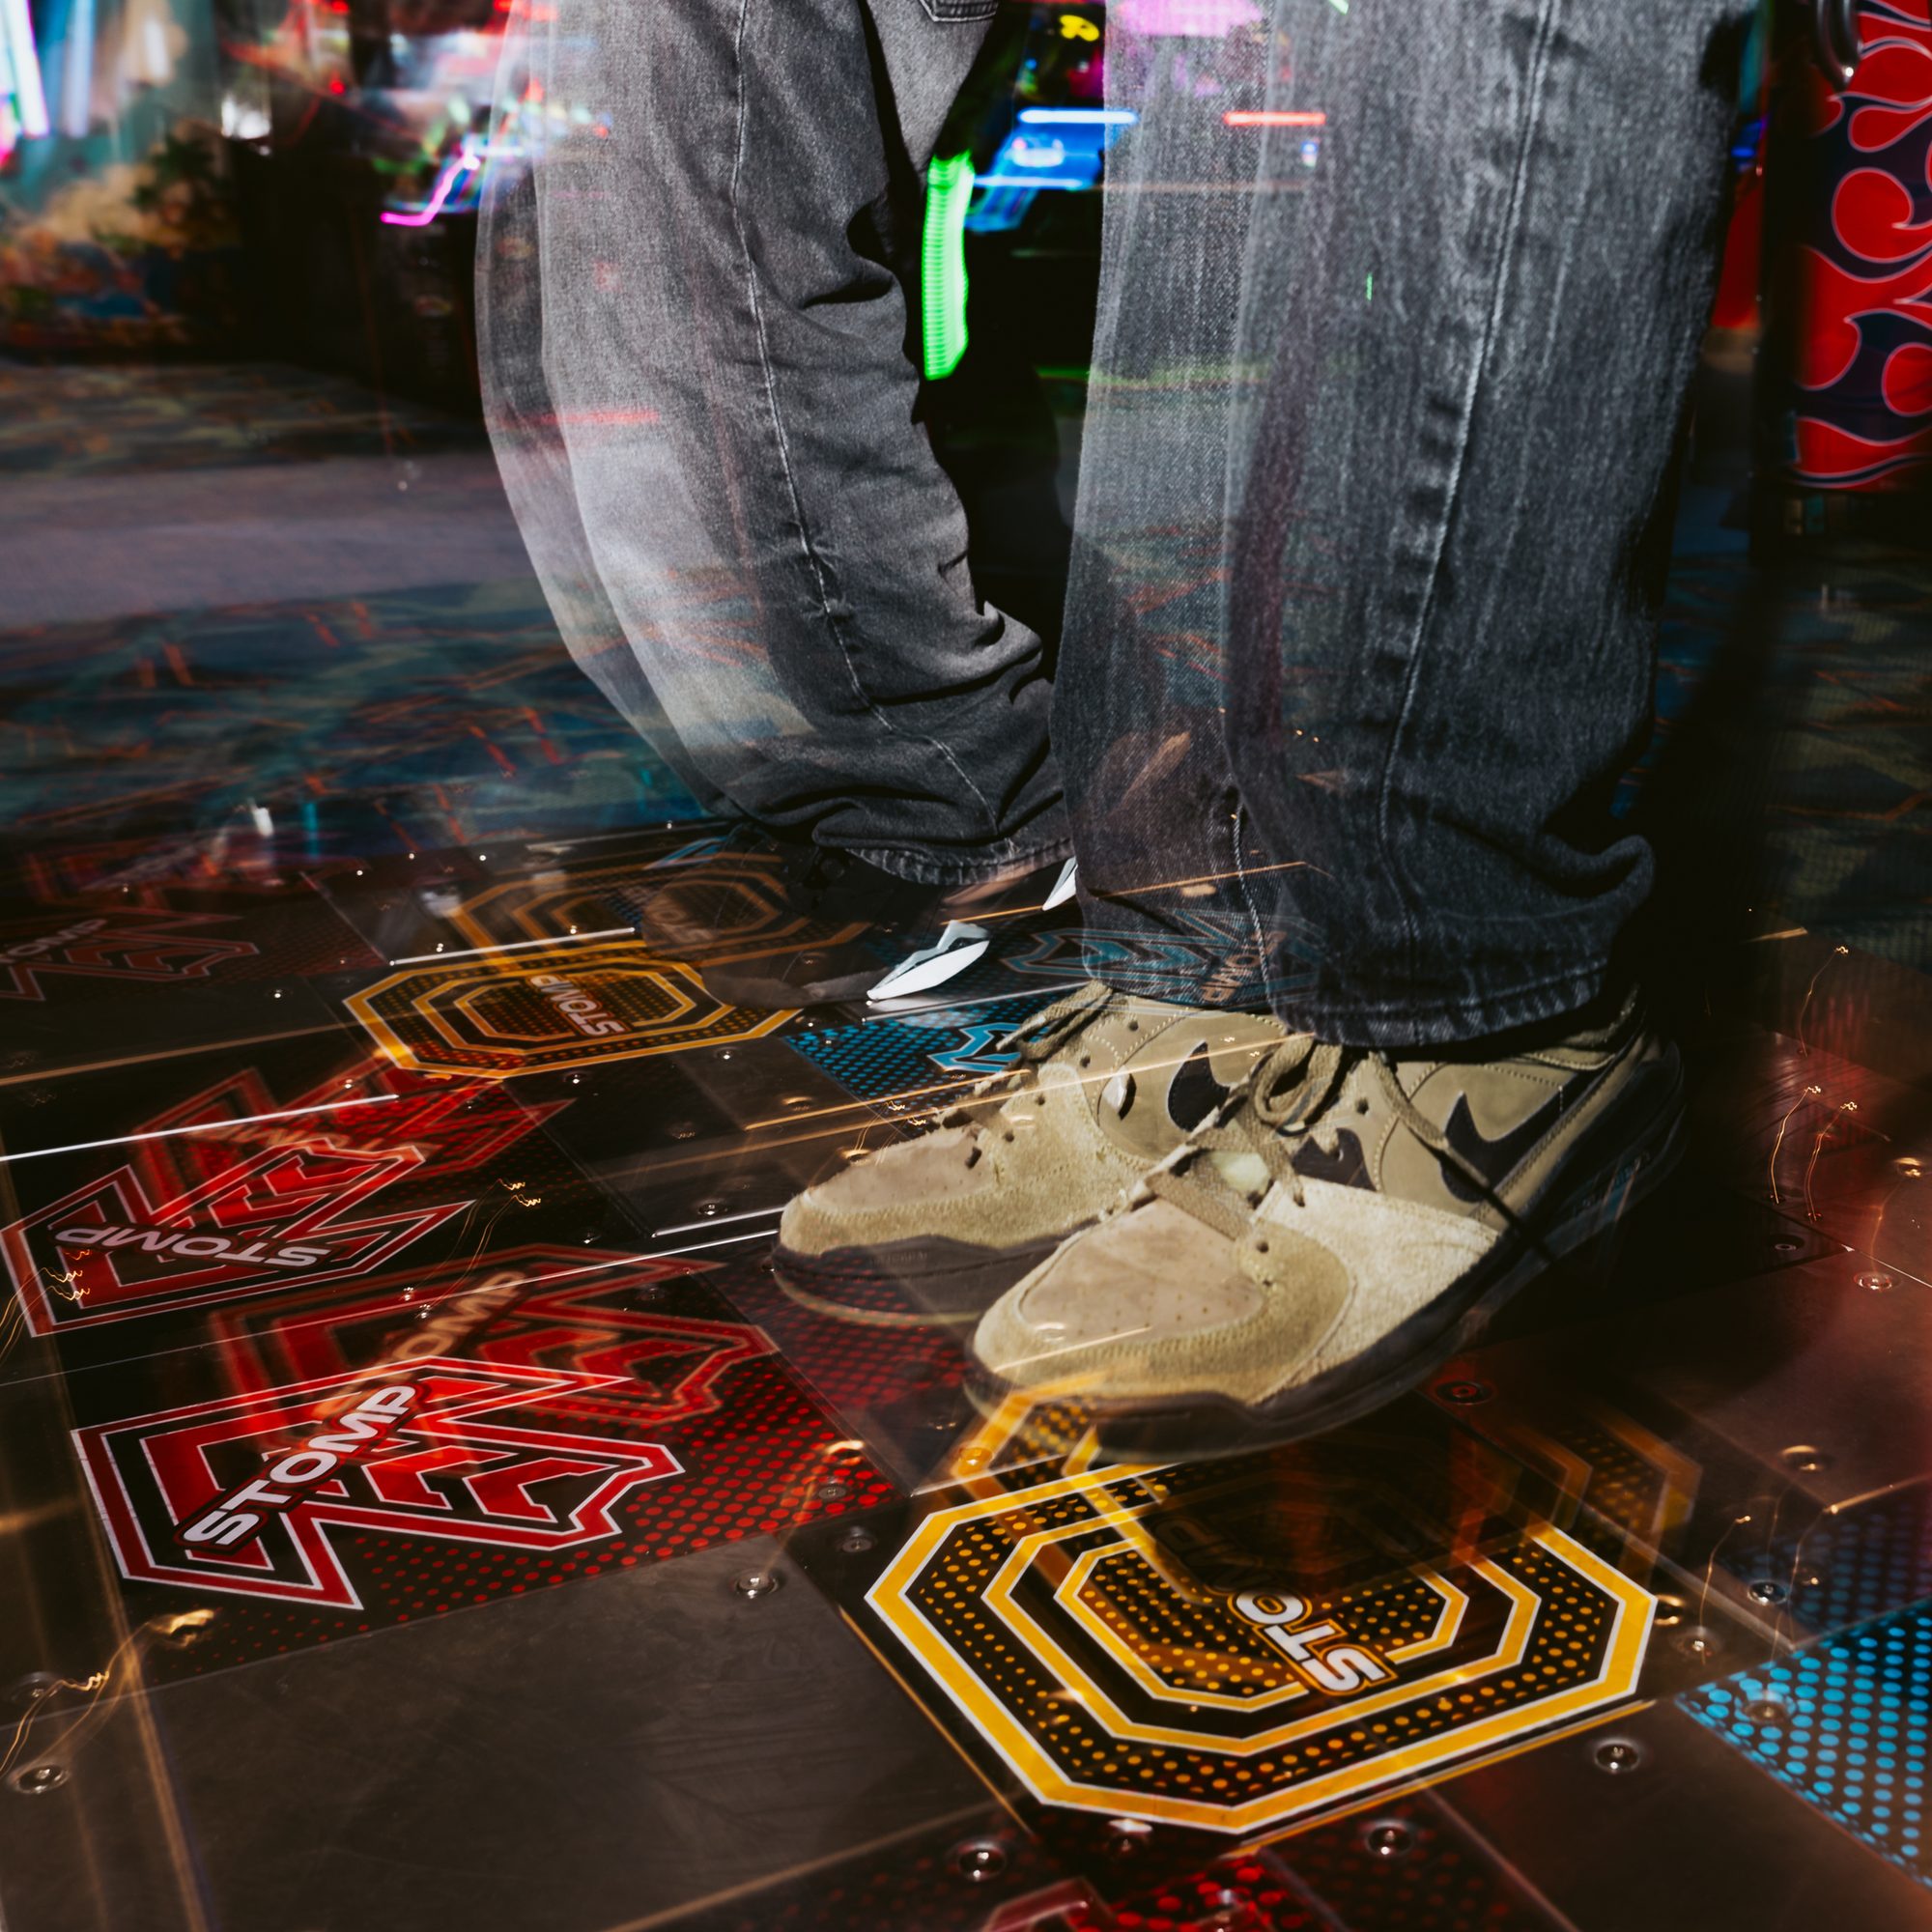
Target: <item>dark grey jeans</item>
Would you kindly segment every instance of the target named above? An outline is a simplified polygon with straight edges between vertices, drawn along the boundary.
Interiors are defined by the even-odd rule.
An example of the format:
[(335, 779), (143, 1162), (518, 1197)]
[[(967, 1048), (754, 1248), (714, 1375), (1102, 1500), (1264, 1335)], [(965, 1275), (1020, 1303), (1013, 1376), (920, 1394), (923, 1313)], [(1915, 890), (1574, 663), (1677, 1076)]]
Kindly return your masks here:
[(918, 274), (924, 171), (943, 120), (983, 38), (993, 0), (552, 0), (506, 43), (497, 120), (526, 159), (491, 166), (479, 245), (480, 347), (490, 425), (514, 507), (572, 653), (706, 805), (857, 853), (902, 876), (935, 884), (968, 880), (1066, 850), (1065, 819), (1046, 743), (1050, 696), (1037, 637), (975, 595), (962, 508), (916, 418), (921, 383), (909, 347), (907, 282)]
[(1109, 158), (1100, 316), (1054, 732), (1076, 820), (1093, 966), (1158, 993), (1268, 1001), (1291, 1024), (1350, 1044), (1406, 1046), (1464, 1039), (1572, 1011), (1604, 988), (1621, 934), (1650, 887), (1651, 856), (1610, 817), (1611, 791), (1650, 725), (1655, 600), (1670, 535), (1659, 506), (1716, 275), (1744, 0), (1273, 0), (1273, 22), (1191, 40), (1158, 29), (1238, 22), (1262, 11), (1239, 0), (1122, 0), (1108, 21), (1109, 102), (1141, 118)]
[[(1565, 1012), (1596, 994), (1650, 877), (1649, 854), (1609, 816), (1610, 791), (1648, 725), (1664, 475), (1716, 270), (1740, 0), (1117, 0), (1108, 24), (1109, 96), (1140, 118), (1110, 156), (1100, 317), (1054, 736), (1075, 824), (1092, 966), (1118, 982), (1208, 1004), (1266, 998), (1289, 1022), (1353, 1044), (1446, 1043)], [(947, 881), (1055, 849), (1063, 837), (1037, 639), (975, 597), (958, 506), (919, 430), (904, 289), (917, 241), (917, 181), (994, 0), (552, 0), (554, 15), (505, 71), (543, 90), (523, 116), (535, 165), (500, 176), (485, 208), (482, 342), (494, 430), (513, 498), (573, 650), (710, 802), (856, 849), (909, 876)]]

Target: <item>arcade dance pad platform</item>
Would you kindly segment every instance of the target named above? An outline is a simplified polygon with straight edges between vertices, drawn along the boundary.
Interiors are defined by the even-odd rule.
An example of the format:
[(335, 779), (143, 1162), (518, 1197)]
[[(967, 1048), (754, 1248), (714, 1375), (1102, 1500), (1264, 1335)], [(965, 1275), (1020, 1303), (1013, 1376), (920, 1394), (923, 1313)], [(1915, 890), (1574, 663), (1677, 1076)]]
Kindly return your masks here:
[[(789, 1297), (768, 1259), (788, 1194), (1005, 1065), (1004, 1033), (1083, 973), (1064, 930), (999, 948), (956, 983), (899, 1009), (745, 1012), (630, 935), (652, 875), (708, 863), (702, 826), (355, 858), (250, 846), (248, 864), (143, 868), (129, 848), (13, 862), (0, 904), (0, 1244), (10, 1294), (0, 1337), (0, 1895), (10, 1932), (1527, 1932), (1932, 1925), (1926, 1756), (1932, 1697), (1932, 1226), (1925, 1188), (1932, 980), (1798, 929), (1766, 931), (1689, 1041), (1697, 1082), (1690, 1165), (1628, 1231), (1608, 1276), (1550, 1277), (1478, 1349), (1388, 1409), (1318, 1440), (1177, 1466), (1110, 1463), (1074, 1402), (985, 1416), (965, 1396), (963, 1336), (877, 1280), (838, 1314)], [(752, 867), (714, 954), (799, 945)]]

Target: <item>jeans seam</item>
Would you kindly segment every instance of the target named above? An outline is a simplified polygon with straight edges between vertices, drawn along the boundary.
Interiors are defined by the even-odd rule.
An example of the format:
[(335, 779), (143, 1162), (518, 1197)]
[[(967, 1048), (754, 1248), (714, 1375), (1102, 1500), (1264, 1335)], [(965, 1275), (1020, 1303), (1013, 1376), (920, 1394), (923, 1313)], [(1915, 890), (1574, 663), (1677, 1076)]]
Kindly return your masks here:
[(1235, 871), (1242, 906), (1245, 910), (1253, 932), (1256, 948), (1257, 972), (1264, 985), (1268, 978), (1271, 961), (1264, 927), (1251, 891), (1242, 852), (1242, 836), (1246, 804), (1237, 795), (1232, 820), (1233, 830), (1231, 841)]
[(904, 733), (870, 696), (858, 673), (833, 606), (824, 564), (812, 541), (783, 423), (759, 286), (758, 270), (744, 223), (740, 199), (748, 131), (748, 104), (743, 45), (753, 0), (741, 0), (733, 37), (733, 61), (737, 91), (735, 139), (729, 197), (732, 225), (744, 261), (747, 293), (758, 359), (781, 471), (789, 499), (801, 555), (808, 566), (823, 619), (834, 641), (855, 697), (885, 733), (923, 744), (951, 767), (984, 817), (989, 840), (998, 838), (999, 826), (996, 812), (948, 746), (928, 735)]
[(1396, 888), (1413, 977), (1421, 947), (1418, 895), (1396, 856), (1389, 822), (1396, 771), (1419, 689), (1428, 627), (1440, 584), (1444, 554), (1463, 487), (1479, 388), (1494, 348), (1507, 288), (1517, 252), (1518, 225), (1524, 199), (1531, 149), (1539, 122), (1557, 0), (1541, 0), (1537, 36), (1529, 66), (1529, 97), (1504, 220), (1501, 251), (1480, 342), (1465, 381), (1458, 440), (1440, 513), (1435, 521), (1426, 589), (1413, 628), (1402, 697), (1377, 794), (1377, 838), (1386, 871)]

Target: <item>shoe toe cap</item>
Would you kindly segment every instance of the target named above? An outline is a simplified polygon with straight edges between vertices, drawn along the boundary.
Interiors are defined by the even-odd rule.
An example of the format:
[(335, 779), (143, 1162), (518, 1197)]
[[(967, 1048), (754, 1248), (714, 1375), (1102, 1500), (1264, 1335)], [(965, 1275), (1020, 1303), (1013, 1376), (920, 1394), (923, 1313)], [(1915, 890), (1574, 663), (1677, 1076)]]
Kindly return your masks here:
[(983, 1367), (1008, 1387), (1037, 1396), (1105, 1401), (1179, 1400), (1208, 1395), (1252, 1404), (1277, 1387), (1330, 1331), (1350, 1295), (1350, 1276), (1337, 1258), (1319, 1245), (1291, 1236), (1278, 1238), (1264, 1273), (1245, 1264), (1240, 1250), (1170, 1204), (1158, 1200), (1106, 1221), (1067, 1241), (988, 1311), (976, 1333), (974, 1350)]
[(931, 1231), (936, 1214), (978, 1194), (987, 1182), (983, 1163), (973, 1160), (970, 1128), (942, 1128), (913, 1141), (880, 1149), (796, 1196), (785, 1208), (780, 1226), (780, 1243), (796, 1253), (818, 1254), (855, 1245), (873, 1245)]
[(1145, 1377), (1150, 1361), (1177, 1343), (1243, 1326), (1254, 1320), (1264, 1305), (1258, 1285), (1234, 1265), (1224, 1244), (1220, 1255), (1200, 1239), (1200, 1226), (1165, 1203), (1158, 1202), (1101, 1223), (1068, 1240), (989, 1311), (976, 1335), (975, 1350), (983, 1365), (1011, 1385), (1029, 1386), (1091, 1380), (1111, 1394)]

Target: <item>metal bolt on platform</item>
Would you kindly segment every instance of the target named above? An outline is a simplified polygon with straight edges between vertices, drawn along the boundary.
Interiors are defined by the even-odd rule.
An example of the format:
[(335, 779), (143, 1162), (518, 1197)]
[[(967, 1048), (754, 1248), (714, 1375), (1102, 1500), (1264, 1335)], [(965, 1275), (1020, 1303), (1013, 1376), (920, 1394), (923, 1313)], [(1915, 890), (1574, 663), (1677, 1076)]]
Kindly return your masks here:
[(1609, 1741), (1600, 1746), (1595, 1754), (1595, 1762), (1600, 1769), (1610, 1775), (1622, 1775), (1637, 1769), (1642, 1760), (1642, 1753), (1635, 1746), (1624, 1741)]
[(1828, 1467), (1832, 1460), (1827, 1453), (1811, 1445), (1802, 1444), (1789, 1447), (1782, 1452), (1782, 1460), (1789, 1468), (1800, 1473), (1818, 1472)]
[(8, 1701), (15, 1708), (33, 1709), (60, 1688), (63, 1680), (57, 1673), (46, 1671), (36, 1671), (22, 1677), (10, 1686), (7, 1693)]
[(781, 1577), (778, 1573), (768, 1570), (753, 1570), (741, 1574), (732, 1579), (732, 1589), (742, 1596), (753, 1600), (769, 1595), (781, 1587)]
[(1744, 1707), (1744, 1715), (1753, 1723), (1768, 1726), (1781, 1725), (1790, 1719), (1791, 1714), (1790, 1707), (1776, 1699), (1765, 1698), (1751, 1701)]
[(1705, 1626), (1693, 1625), (1683, 1630), (1674, 1640), (1677, 1650), (1701, 1662), (1710, 1662), (1722, 1654), (1723, 1643), (1717, 1632)]
[(841, 1537), (837, 1547), (842, 1553), (853, 1555), (866, 1553), (875, 1548), (875, 1539), (870, 1532), (861, 1528), (854, 1528)]
[(1413, 1836), (1408, 1828), (1398, 1823), (1383, 1823), (1369, 1826), (1362, 1833), (1362, 1842), (1365, 1849), (1377, 1858), (1391, 1859), (1405, 1855), (1412, 1848)]
[(1869, 1270), (1861, 1273), (1856, 1277), (1858, 1287), (1868, 1292), (1882, 1293), (1890, 1291), (1895, 1285), (1893, 1277), (1882, 1271)]
[(13, 1776), (12, 1783), (14, 1790), (27, 1795), (45, 1795), (66, 1784), (68, 1775), (62, 1767), (51, 1764), (40, 1764), (23, 1768)]
[(986, 1883), (1001, 1876), (1007, 1868), (1007, 1855), (1002, 1845), (990, 1840), (979, 1840), (962, 1844), (954, 1850), (952, 1862), (956, 1872), (972, 1883)]
[(830, 1502), (839, 1501), (847, 1498), (851, 1493), (850, 1486), (842, 1482), (834, 1480), (825, 1482), (818, 1485), (814, 1493), (818, 1500)]
[(1789, 1593), (1785, 1586), (1774, 1579), (1763, 1578), (1752, 1581), (1748, 1586), (1747, 1593), (1754, 1602), (1765, 1605), (1777, 1605), (1786, 1601)]
[(1444, 1402), (1459, 1406), (1472, 1406), (1491, 1400), (1493, 1391), (1487, 1385), (1475, 1380), (1457, 1380), (1438, 1385), (1435, 1393)]

